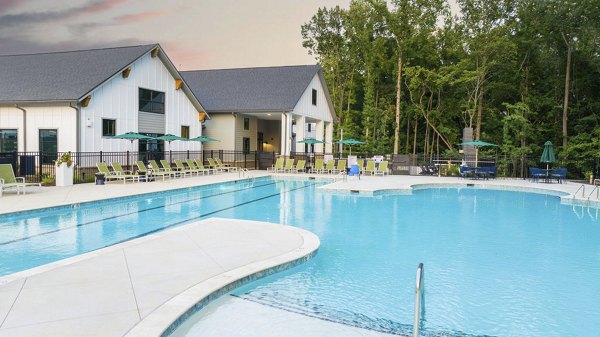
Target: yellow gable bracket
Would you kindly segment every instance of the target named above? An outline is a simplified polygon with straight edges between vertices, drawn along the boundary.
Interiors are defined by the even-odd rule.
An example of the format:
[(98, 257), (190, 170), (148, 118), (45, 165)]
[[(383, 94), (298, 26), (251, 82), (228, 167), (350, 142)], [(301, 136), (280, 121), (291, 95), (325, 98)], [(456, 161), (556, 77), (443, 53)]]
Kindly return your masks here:
[(131, 71), (131, 67), (130, 67), (126, 68), (126, 69), (122, 71), (122, 77), (124, 78), (128, 78), (129, 75)]
[(154, 48), (151, 52), (151, 57), (154, 58), (158, 55), (159, 50), (158, 46), (157, 48)]
[(82, 107), (86, 107), (88, 106), (91, 99), (91, 95), (88, 95), (88, 96), (84, 98), (81, 102)]
[(176, 79), (175, 82), (175, 89), (178, 90), (180, 89), (183, 83), (183, 80), (179, 79)]
[(198, 113), (198, 120), (203, 123), (206, 118), (206, 112), (202, 111), (201, 111), (199, 112)]

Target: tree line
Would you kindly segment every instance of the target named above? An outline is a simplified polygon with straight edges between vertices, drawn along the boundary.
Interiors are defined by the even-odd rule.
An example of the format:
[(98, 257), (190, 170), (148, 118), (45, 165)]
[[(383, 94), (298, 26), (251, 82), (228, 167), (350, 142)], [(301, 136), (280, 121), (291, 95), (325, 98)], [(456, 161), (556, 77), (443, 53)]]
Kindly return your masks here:
[(303, 44), (322, 66), (339, 122), (336, 127), (337, 136), (352, 137), (369, 142), (361, 149), (367, 152), (433, 155), (438, 150), (446, 155), (456, 155), (462, 140), (462, 131), (464, 127), (473, 128), (473, 138), (499, 144), (502, 152), (512, 158), (539, 158), (545, 141), (550, 140), (555, 144), (558, 156), (582, 163), (580, 170), (593, 170), (593, 163), (600, 154), (600, 8), (596, 0), (456, 0), (461, 12), (453, 14), (446, 0), (353, 0), (348, 8), (321, 8), (301, 28)]

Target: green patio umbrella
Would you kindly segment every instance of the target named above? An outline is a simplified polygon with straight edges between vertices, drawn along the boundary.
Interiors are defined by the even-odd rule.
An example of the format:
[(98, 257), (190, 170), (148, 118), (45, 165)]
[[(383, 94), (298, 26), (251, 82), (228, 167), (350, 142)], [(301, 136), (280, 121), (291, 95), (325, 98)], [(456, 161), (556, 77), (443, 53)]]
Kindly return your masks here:
[(189, 139), (190, 141), (207, 142), (218, 142), (219, 140), (212, 138), (204, 136), (200, 136), (193, 138)]
[(357, 145), (366, 144), (368, 143), (364, 142), (354, 139), (350, 138), (350, 139), (341, 140), (336, 142), (336, 143), (350, 146), (350, 154), (351, 156), (352, 145)]
[(474, 146), (476, 151), (475, 165), (477, 168), (478, 164), (478, 151), (479, 147), (486, 147), (488, 146), (497, 147), (498, 145), (486, 142), (479, 140), (473, 140), (475, 141), (465, 142), (458, 145), (463, 146)]
[(178, 140), (184, 141), (188, 141), (190, 139), (181, 137), (171, 134), (165, 134), (165, 135), (157, 137), (154, 138), (158, 140), (163, 140), (168, 142), (169, 144), (173, 141)]
[(129, 132), (119, 135), (112, 136), (111, 138), (116, 139), (123, 139), (130, 140), (130, 141), (132, 145), (132, 151), (133, 149), (133, 141), (136, 140), (143, 139), (147, 140), (149, 139), (153, 139), (155, 138), (140, 133), (134, 132)]
[(311, 138), (306, 138), (306, 139), (299, 141), (296, 143), (313, 144), (325, 144), (325, 142), (317, 139)]
[(554, 163), (556, 161), (553, 149), (553, 145), (551, 141), (547, 141), (544, 145), (544, 149), (540, 159), (540, 162), (548, 164), (547, 165), (547, 170), (549, 169), (549, 165), (550, 163)]

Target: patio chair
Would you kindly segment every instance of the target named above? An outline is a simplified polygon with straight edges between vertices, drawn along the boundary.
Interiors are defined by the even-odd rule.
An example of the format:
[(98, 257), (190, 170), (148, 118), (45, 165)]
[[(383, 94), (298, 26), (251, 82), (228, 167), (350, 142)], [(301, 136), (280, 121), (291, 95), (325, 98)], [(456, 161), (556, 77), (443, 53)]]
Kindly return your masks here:
[(383, 176), (388, 174), (389, 173), (388, 166), (388, 161), (381, 161), (378, 166), (374, 172), (374, 175), (381, 175)]
[(328, 161), (325, 167), (320, 173), (332, 173), (332, 172), (335, 168), (335, 159), (334, 161), (333, 159)]
[(311, 168), (309, 172), (312, 173), (321, 173), (325, 168), (323, 159), (317, 159), (316, 158), (314, 167)]
[(294, 164), (295, 160), (296, 159), (286, 159), (285, 164), (285, 166), (280, 170), (275, 172), (287, 172), (293, 169)]
[(111, 172), (106, 163), (100, 162), (99, 161), (96, 165), (100, 173), (104, 174), (105, 178), (106, 181), (115, 180), (122, 180), (124, 184), (128, 179), (133, 179), (133, 178), (122, 175), (117, 172), (113, 171), (112, 170)]
[(459, 165), (459, 176), (463, 178), (474, 177), (474, 172), (472, 168), (468, 166), (461, 165), (460, 167)]
[(284, 158), (280, 158), (282, 157), (278, 158), (273, 166), (269, 168), (267, 168), (267, 172), (272, 171), (272, 172), (276, 172), (281, 169), (283, 168), (284, 162), (285, 161)]
[(337, 174), (341, 172), (346, 172), (346, 168), (347, 160), (343, 159), (339, 159), (341, 160), (338, 160), (337, 165), (331, 172), (335, 174)]
[(289, 173), (298, 173), (305, 170), (306, 160), (298, 160), (296, 166), (290, 169)]
[(200, 170), (194, 169), (190, 167), (186, 168), (184, 164), (180, 159), (177, 159), (173, 162), (175, 162), (176, 168), (179, 172), (190, 173), (188, 174), (193, 175), (194, 173), (199, 176)]
[(364, 167), (365, 159), (357, 159), (356, 164), (357, 164), (360, 171), (362, 171)]
[(365, 169), (362, 171), (366, 174), (367, 173), (373, 175), (375, 171), (375, 161), (371, 160), (367, 160)]
[(207, 160), (209, 163), (210, 164), (206, 166), (209, 168), (214, 169), (218, 172), (223, 172), (226, 170), (223, 168), (218, 166), (218, 165), (214, 159), (212, 158), (207, 158)]
[(194, 161), (195, 160), (190, 159), (186, 159), (186, 162), (189, 168), (197, 171), (198, 174), (202, 173), (202, 175), (206, 174), (207, 172), (209, 175), (210, 171), (211, 170), (201, 167), (203, 168), (198, 167)]
[(157, 171), (153, 170), (149, 170), (142, 161), (136, 161), (137, 170), (138, 174), (141, 173), (145, 175), (147, 176), (145, 177), (162, 177), (163, 182), (164, 181), (166, 176), (170, 178), (174, 176), (171, 172)]
[(220, 158), (214, 158), (214, 160), (217, 166), (226, 170), (229, 172), (234, 171), (234, 172), (238, 171), (238, 168), (229, 164), (224, 164), (221, 160)]
[(140, 175), (134, 173), (128, 170), (124, 170), (119, 162), (113, 162), (112, 161), (111, 166), (113, 169), (113, 171), (120, 175), (129, 177), (131, 178), (133, 182), (139, 182), (140, 178)]
[(530, 178), (532, 182), (538, 182), (540, 178), (547, 182), (548, 178), (548, 170), (532, 167), (529, 168)]
[(3, 190), (15, 188), (17, 190), (17, 194), (20, 194), (21, 190), (25, 195), (25, 187), (30, 186), (38, 186), (38, 188), (41, 188), (41, 183), (26, 183), (24, 177), (15, 177), (12, 165), (10, 164), (0, 164), (0, 196), (2, 196)]
[(220, 171), (217, 170), (217, 169), (206, 167), (203, 164), (203, 163), (201, 159), (195, 159), (194, 161), (197, 167), (205, 172), (209, 174), (211, 174), (211, 172), (214, 174)]
[(182, 171), (181, 171), (178, 169), (173, 169), (169, 161), (162, 159), (164, 160), (160, 160), (160, 163), (163, 169), (163, 171), (167, 172), (171, 172), (174, 173), (174, 176), (179, 177), (185, 177), (186, 174), (191, 174), (190, 172)]
[(552, 179), (557, 179), (558, 184), (559, 183), (563, 183), (566, 180), (567, 170), (566, 168), (557, 168), (552, 170), (550, 175)]

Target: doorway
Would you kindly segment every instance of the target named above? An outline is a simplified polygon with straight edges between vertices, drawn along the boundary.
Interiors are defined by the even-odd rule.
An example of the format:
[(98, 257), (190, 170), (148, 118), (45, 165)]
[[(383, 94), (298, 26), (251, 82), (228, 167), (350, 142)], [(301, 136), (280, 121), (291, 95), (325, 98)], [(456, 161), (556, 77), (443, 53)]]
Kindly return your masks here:
[(58, 150), (57, 145), (57, 129), (39, 129), (39, 150), (41, 157), (41, 164), (52, 164), (57, 158), (57, 154)]

